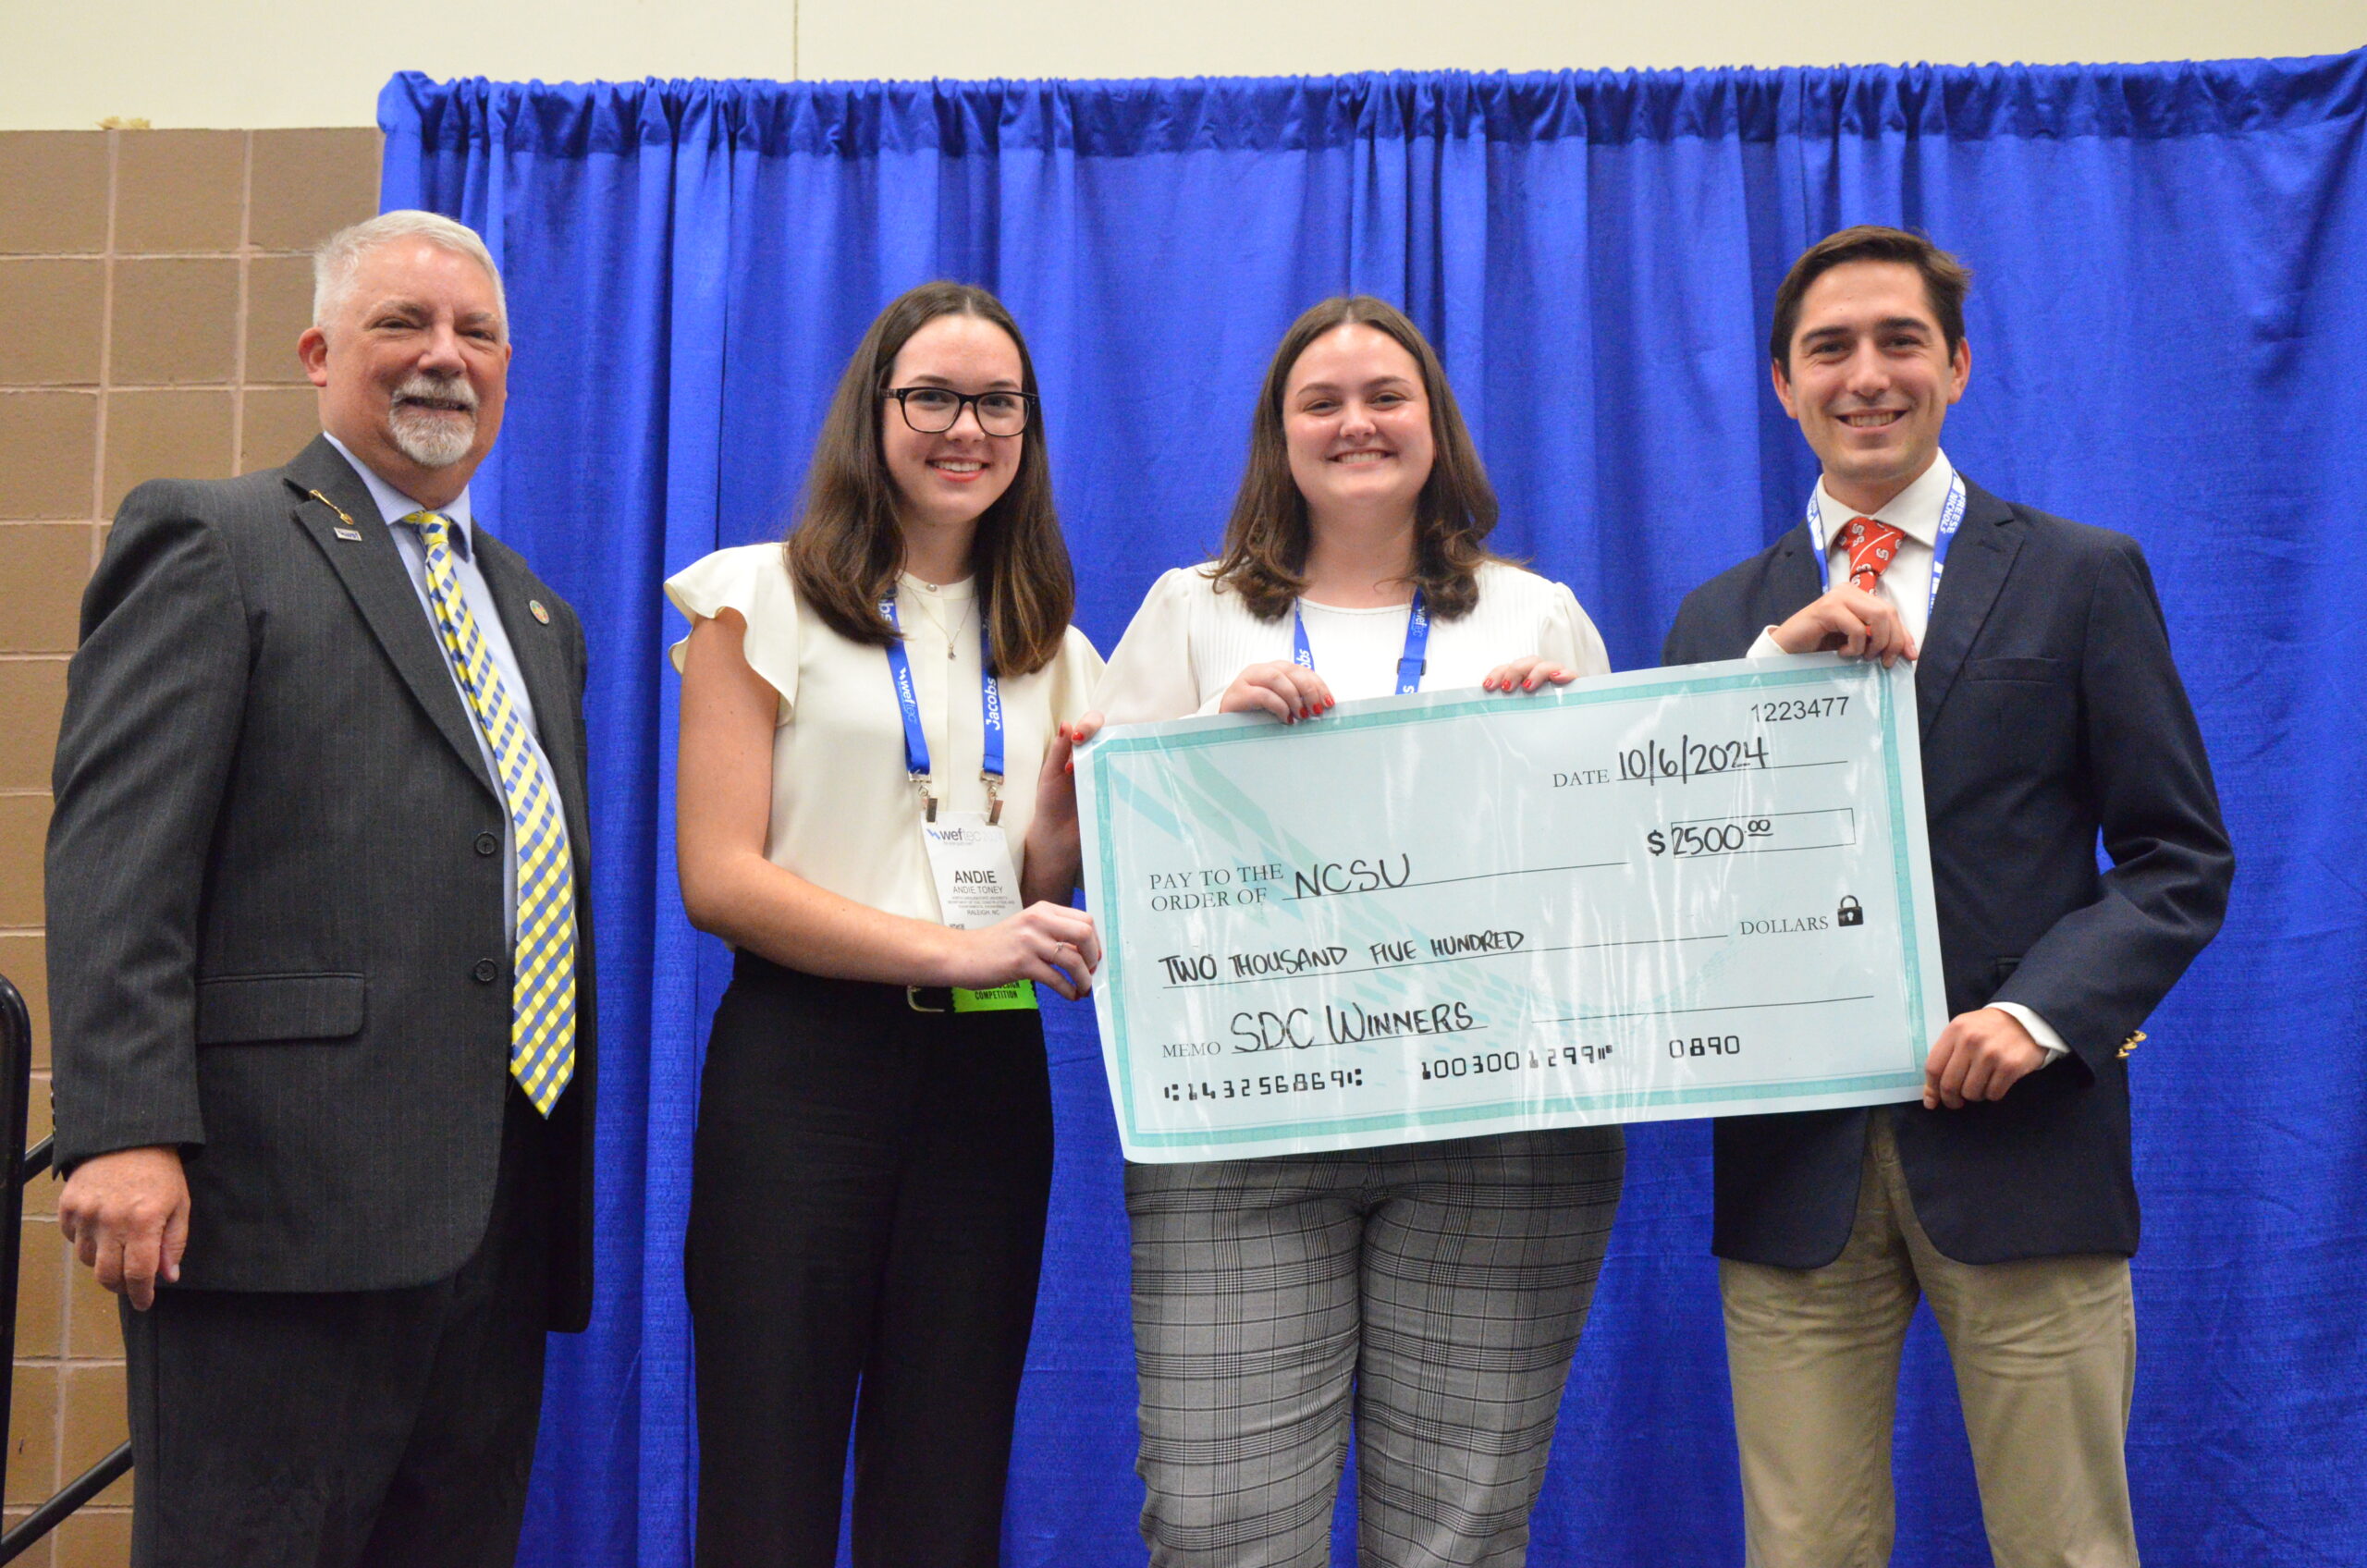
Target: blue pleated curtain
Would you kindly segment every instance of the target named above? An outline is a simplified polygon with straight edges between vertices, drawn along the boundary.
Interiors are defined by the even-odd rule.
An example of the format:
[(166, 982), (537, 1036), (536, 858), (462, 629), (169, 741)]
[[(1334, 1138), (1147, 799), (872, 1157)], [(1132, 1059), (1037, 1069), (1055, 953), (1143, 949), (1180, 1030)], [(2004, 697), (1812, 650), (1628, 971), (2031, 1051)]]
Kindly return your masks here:
[[(602, 1036), (599, 1308), (590, 1334), (555, 1342), (525, 1561), (666, 1568), (688, 1562), (696, 1448), (680, 1263), (699, 1055), (726, 958), (681, 916), (670, 837), (677, 701), (660, 579), (709, 550), (779, 534), (836, 374), (877, 307), (913, 283), (951, 276), (1000, 292), (1031, 337), (1085, 630), (1107, 651), (1155, 575), (1214, 545), (1237, 476), (1257, 376), (1283, 326), (1315, 299), (1354, 288), (1400, 300), (1440, 346), (1504, 504), (1497, 544), (1576, 588), (1623, 668), (1649, 663), (1682, 593), (1790, 524), (1815, 469), (1766, 386), (1769, 297), (1792, 256), (1833, 227), (1870, 220), (1924, 228), (1973, 267), (1971, 390), (1947, 424), (1951, 457), (1993, 491), (2137, 535), (2152, 558), (2242, 859), (2228, 927), (2155, 1019), (2133, 1075), (2147, 1241), (2136, 1267), (2141, 1351), (2130, 1464), (2149, 1563), (2357, 1563), (2367, 1552), (2366, 1441), (2367, 996), (2367, 677), (2356, 630), (2367, 606), (2367, 54), (2312, 60), (2136, 66), (937, 84), (390, 82), (383, 97), (386, 205), (438, 208), (483, 230), (507, 273), (518, 345), (507, 430), (477, 484), (478, 510), (578, 606), (589, 633)], [(1707, 1126), (1638, 1130), (1623, 1212), (1564, 1406), (1530, 1560), (1539, 1566), (1738, 1562), (1738, 1493), (1708, 1228)], [(1089, 1013), (1054, 1004), (1048, 1017), (1061, 1133), (1050, 1237), (1012, 1476), (1006, 1561), (1066, 1568), (1140, 1561), (1121, 1174)], [(1911, 1341), (1899, 1418), (1900, 1563), (1986, 1562), (1954, 1389), (1926, 1318)]]

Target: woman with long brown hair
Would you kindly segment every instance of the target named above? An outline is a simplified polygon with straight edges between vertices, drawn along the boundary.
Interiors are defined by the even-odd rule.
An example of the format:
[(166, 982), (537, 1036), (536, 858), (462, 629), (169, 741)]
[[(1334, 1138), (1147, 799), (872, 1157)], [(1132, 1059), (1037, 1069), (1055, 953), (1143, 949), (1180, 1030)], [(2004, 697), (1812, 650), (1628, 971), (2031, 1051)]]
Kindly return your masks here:
[[(700, 1427), (699, 1562), (827, 1568), (835, 1559), (851, 1421), (856, 1452), (853, 1561), (878, 1568), (990, 1568), (997, 1561), (1012, 1418), (1036, 1295), (1052, 1155), (1049, 1084), (1033, 982), (1075, 998), (1099, 954), (1091, 922), (1067, 905), (1077, 866), (1064, 726), (1081, 713), (1101, 661), (1073, 627), (1071, 570), (1053, 508), (1034, 372), (1016, 324), (985, 290), (942, 282), (910, 290), (881, 312), (847, 366), (815, 450), (800, 520), (786, 542), (717, 551), (666, 583), (693, 630), (673, 653), (683, 678), (678, 787), (679, 876), (691, 921), (738, 949), (703, 1068), (686, 1259)], [(1047, 774), (1061, 784), (1036, 813), (1037, 784)]]
[[(1359, 1444), (1360, 1560), (1369, 1568), (1452, 1563), (1513, 1568), (1522, 1561), (1567, 1368), (1588, 1310), (1622, 1184), (1624, 1145), (1615, 1126), (1496, 1135), (1306, 1156), (1126, 1167), (1146, 1501), (1142, 1523), (1156, 1564), (1322, 1564), (1352, 1404)], [(1111, 723), (1260, 711), (1288, 724), (1319, 718), (1338, 700), (1468, 686), (1517, 693), (1609, 670), (1601, 641), (1568, 590), (1495, 557), (1484, 546), (1497, 504), (1436, 356), (1410, 320), (1380, 300), (1331, 299), (1300, 317), (1275, 352), (1253, 420), (1250, 457), (1218, 561), (1169, 572), (1155, 585), (1112, 657), (1095, 701)]]

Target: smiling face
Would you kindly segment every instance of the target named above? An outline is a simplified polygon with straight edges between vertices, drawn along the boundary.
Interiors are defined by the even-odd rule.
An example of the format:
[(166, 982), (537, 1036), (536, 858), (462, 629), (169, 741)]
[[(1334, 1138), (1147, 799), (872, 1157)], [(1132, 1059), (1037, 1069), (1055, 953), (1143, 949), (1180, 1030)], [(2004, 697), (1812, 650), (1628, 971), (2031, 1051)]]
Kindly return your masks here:
[(1946, 410), (1963, 395), (1969, 373), (1969, 346), (1960, 339), (1951, 355), (1919, 270), (1907, 263), (1871, 260), (1842, 263), (1817, 277), (1805, 292), (1785, 364), (1772, 368), (1777, 395), (1822, 463), (1827, 490), (1846, 505), (1870, 515), (1925, 472), (1935, 458)]
[(1328, 517), (1363, 516), (1411, 521), (1417, 499), (1431, 473), (1434, 453), (1431, 414), (1418, 363), (1408, 350), (1378, 327), (1352, 321), (1314, 338), (1289, 371), (1282, 398), (1282, 425), (1291, 473), (1307, 506), (1311, 524), (1320, 528)]
[[(969, 527), (1003, 495), (1015, 476), (1027, 435), (992, 436), (980, 427), (975, 407), (963, 406), (950, 430), (928, 435), (912, 429), (893, 398), (882, 398), (879, 410), (881, 455), (897, 495), (899, 516), (907, 531)], [(942, 387), (963, 393), (1024, 390), (1018, 346), (999, 325), (975, 315), (947, 314), (933, 318), (912, 334), (895, 358), (887, 384), (891, 387)]]
[(317, 388), (322, 426), (397, 489), (430, 507), (443, 506), (459, 495), (497, 435), (505, 405), (507, 367), (512, 355), (493, 280), (475, 259), (421, 239), (403, 237), (372, 248), (358, 258), (327, 319), (306, 331), (299, 340), (299, 354)]

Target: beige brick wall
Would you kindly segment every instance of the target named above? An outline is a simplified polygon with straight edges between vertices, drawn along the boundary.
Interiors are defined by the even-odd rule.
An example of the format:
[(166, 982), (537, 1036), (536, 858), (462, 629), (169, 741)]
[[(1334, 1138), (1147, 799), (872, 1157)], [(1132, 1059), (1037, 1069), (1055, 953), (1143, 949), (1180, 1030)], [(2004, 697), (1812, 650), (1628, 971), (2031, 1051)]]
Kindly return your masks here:
[[(116, 504), (144, 478), (223, 476), (284, 462), (314, 431), (314, 400), (293, 351), (311, 308), (308, 248), (336, 227), (375, 211), (380, 138), (374, 129), (257, 131), (45, 131), (0, 133), (0, 972), (25, 991), (35, 1023), (32, 1139), (46, 1134), (49, 1070), (41, 881), (50, 766), (81, 593)], [(114, 1303), (67, 1255), (56, 1233), (55, 1181), (40, 1178), (27, 1192), (4, 1506), (9, 1525), (119, 1443), (124, 1433), (122, 1348)], [(37, 1568), (95, 1568), (127, 1562), (131, 1478), (112, 1488), (18, 1562)]]

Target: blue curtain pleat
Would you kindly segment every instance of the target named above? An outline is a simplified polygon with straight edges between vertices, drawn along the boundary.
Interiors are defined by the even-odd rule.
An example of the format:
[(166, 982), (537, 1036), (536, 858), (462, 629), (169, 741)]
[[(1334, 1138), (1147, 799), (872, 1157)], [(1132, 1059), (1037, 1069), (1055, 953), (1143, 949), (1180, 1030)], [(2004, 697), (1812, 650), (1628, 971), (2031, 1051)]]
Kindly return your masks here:
[[(588, 630), (602, 1025), (599, 1305), (590, 1333), (555, 1341), (524, 1562), (670, 1568), (689, 1562), (697, 1455), (681, 1260), (698, 1065), (729, 956), (686, 925), (677, 896), (670, 820), (678, 697), (661, 579), (710, 549), (779, 536), (840, 367), (877, 309), (907, 286), (949, 275), (1000, 292), (1031, 337), (1085, 631), (1107, 651), (1159, 571), (1204, 556), (1221, 531), (1265, 356), (1306, 304), (1350, 288), (1398, 300), (1439, 345), (1504, 505), (1499, 545), (1576, 588), (1624, 668), (1650, 662), (1683, 592), (1790, 525), (1816, 470), (1769, 390), (1764, 346), (1774, 284), (1800, 248), (1844, 223), (1923, 227), (1973, 267), (1971, 389), (1947, 425), (1951, 457), (1993, 491), (2137, 535), (2152, 560), (2243, 861), (2228, 927), (2154, 1019), (2135, 1066), (2136, 1157), (2147, 1209), (2131, 1473), (2147, 1561), (2193, 1566), (2359, 1562), (2367, 1506), (2352, 1457), (2367, 1440), (2367, 1098), (2358, 1088), (2367, 994), (2367, 667), (2350, 644), (2366, 593), (2367, 53), (2319, 59), (2063, 67), (1986, 67), (1084, 82), (516, 84), (397, 77), (383, 95), (385, 204), (445, 210), (482, 229), (506, 270), (518, 346), (507, 429), (478, 481), (479, 510), (577, 605)], [(1637, 1129), (1626, 1198), (1564, 1405), (1529, 1560), (1539, 1567), (1739, 1561), (1739, 1501), (1709, 1230), (1706, 1124)], [(1006, 1561), (1031, 1568), (1138, 1562), (1125, 1216), (1090, 1011), (1047, 1011), (1060, 1141), (1042, 1298), (1016, 1442)], [(1945, 1356), (1926, 1317), (1910, 1338), (1898, 1429), (1900, 1565), (1986, 1561), (1975, 1488)]]

